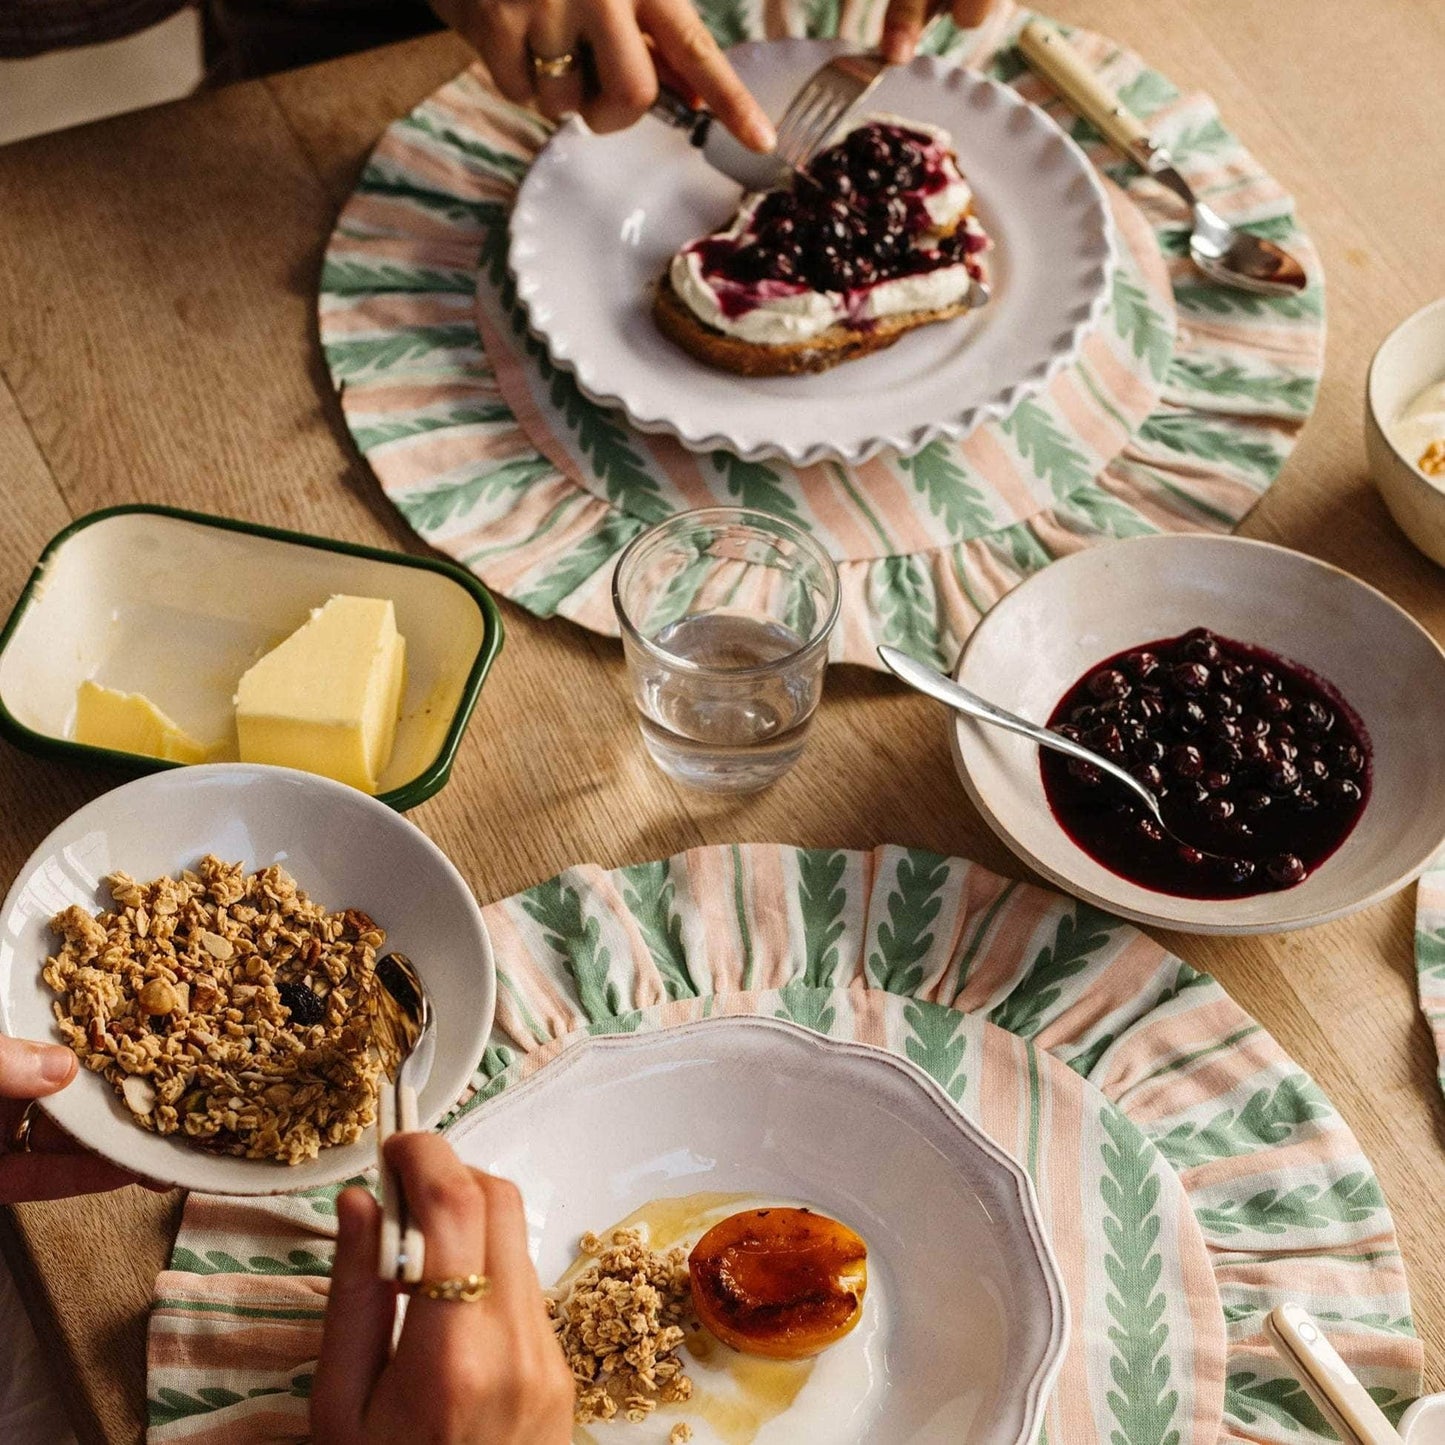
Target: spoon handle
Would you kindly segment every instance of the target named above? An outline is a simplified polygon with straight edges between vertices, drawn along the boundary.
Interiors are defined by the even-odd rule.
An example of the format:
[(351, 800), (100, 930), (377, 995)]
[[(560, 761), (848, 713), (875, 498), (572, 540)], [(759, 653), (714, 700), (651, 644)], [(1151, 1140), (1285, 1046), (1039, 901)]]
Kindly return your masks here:
[(1147, 169), (1155, 147), (1145, 126), (1088, 68), (1079, 54), (1056, 26), (1036, 18), (1024, 25), (1017, 46), (1027, 62), (1087, 121), (1127, 158)]
[(878, 652), (882, 661), (899, 678), (917, 690), (966, 715), (1024, 736), (1037, 744), (1090, 764), (1125, 785), (1157, 816), (1157, 802), (1147, 788), (1125, 770), (1096, 752), (1050, 729), (1037, 725), (978, 696), (931, 667), (890, 646), (880, 646)]

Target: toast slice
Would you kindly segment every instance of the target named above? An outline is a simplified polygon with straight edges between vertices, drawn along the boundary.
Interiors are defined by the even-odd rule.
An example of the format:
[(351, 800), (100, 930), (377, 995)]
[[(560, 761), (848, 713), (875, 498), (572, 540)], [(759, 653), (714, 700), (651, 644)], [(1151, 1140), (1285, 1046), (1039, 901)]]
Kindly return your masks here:
[(710, 366), (746, 376), (780, 376), (820, 372), (887, 347), (914, 329), (967, 314), (974, 283), (984, 281), (983, 255), (991, 243), (973, 211), (973, 195), (943, 130), (890, 117), (867, 118), (823, 152), (786, 188), (747, 196), (729, 228), (690, 243), (675, 254), (655, 290), (652, 313), (659, 328), (673, 343)]
[(884, 349), (918, 327), (964, 315), (971, 309), (966, 301), (934, 310), (904, 313), (876, 320), (868, 329), (836, 324), (806, 341), (764, 345), (734, 337), (705, 324), (680, 300), (669, 276), (664, 274), (656, 288), (652, 313), (660, 330), (673, 342), (709, 366), (748, 376), (777, 376), (816, 373)]

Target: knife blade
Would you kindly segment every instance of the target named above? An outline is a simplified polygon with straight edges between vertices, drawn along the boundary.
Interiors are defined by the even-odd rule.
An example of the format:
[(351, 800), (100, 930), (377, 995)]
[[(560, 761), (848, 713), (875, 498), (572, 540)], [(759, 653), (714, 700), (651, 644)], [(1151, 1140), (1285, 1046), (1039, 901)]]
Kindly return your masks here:
[(775, 153), (760, 154), (745, 147), (707, 110), (689, 105), (677, 92), (663, 85), (651, 110), (652, 115), (686, 134), (690, 143), (713, 168), (749, 190), (766, 190), (788, 183), (793, 175), (792, 168)]

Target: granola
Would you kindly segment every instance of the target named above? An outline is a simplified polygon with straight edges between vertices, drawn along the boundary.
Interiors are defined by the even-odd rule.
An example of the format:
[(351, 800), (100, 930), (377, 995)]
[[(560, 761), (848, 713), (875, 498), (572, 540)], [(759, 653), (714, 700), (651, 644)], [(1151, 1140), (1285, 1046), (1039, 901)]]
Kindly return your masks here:
[(1417, 466), (1430, 477), (1445, 477), (1445, 438), (1431, 441), (1419, 459)]
[[(575, 1421), (581, 1424), (621, 1417), (634, 1422), (642, 1421), (661, 1404), (681, 1403), (691, 1398), (693, 1386), (677, 1354), (692, 1320), (691, 1290), (686, 1253), (680, 1246), (663, 1253), (649, 1249), (636, 1229), (616, 1229), (606, 1243), (592, 1232), (581, 1237), (581, 1251), (592, 1260), (566, 1288), (548, 1297), (548, 1312), (576, 1383)], [(669, 1435), (673, 1442), (691, 1439), (690, 1428), (678, 1424)]]
[(376, 956), (386, 934), (367, 914), (353, 908), (333, 913), (311, 900), (279, 865), (247, 875), (242, 867), (207, 854), (192, 871), (142, 884), (121, 871), (106, 879), (116, 908), (97, 914), (72, 904), (50, 923), (62, 943), (43, 969), (43, 980), (59, 997), (52, 1007), (60, 1033), (88, 1069), (106, 1076), (138, 1125), (163, 1135), (179, 1134), (214, 1152), (295, 1164), (316, 1157), (322, 1147), (351, 1143), (375, 1120), (379, 1083), (397, 1064), (408, 1025), (375, 974)]

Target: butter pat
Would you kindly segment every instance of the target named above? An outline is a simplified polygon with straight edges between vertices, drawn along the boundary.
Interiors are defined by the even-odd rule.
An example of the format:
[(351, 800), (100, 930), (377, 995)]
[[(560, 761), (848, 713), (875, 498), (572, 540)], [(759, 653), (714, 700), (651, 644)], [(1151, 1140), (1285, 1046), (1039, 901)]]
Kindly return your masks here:
[(86, 680), (78, 688), (74, 736), (76, 741), (94, 746), (181, 763), (198, 763), (206, 760), (210, 750), (186, 732), (142, 694), (120, 692)]
[(253, 665), (241, 678), (235, 701), (240, 760), (292, 767), (328, 776), (372, 794), (391, 757), (404, 679), (406, 642), (397, 631), (392, 601), (337, 595), (316, 611), (302, 627)]

